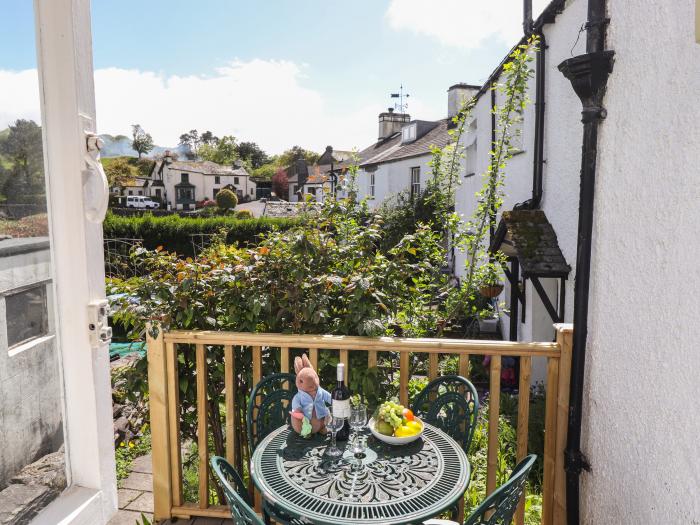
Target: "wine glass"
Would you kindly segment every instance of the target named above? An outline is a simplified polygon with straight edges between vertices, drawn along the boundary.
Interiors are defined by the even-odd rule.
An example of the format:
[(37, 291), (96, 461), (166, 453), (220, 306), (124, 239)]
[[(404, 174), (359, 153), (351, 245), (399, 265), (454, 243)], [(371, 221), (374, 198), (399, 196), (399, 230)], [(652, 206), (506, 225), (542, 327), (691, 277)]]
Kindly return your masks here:
[(356, 433), (350, 449), (353, 454), (355, 461), (351, 467), (351, 471), (356, 474), (363, 472), (363, 460), (366, 456), (365, 455), (365, 451), (367, 447), (367, 436)]
[(350, 420), (350, 426), (356, 438), (365, 426), (367, 421), (367, 406), (363, 404), (359, 404), (351, 407)]
[(336, 438), (337, 432), (344, 426), (345, 419), (340, 417), (334, 417), (331, 408), (324, 419), (326, 428), (331, 432), (331, 446), (326, 449), (326, 454), (330, 456), (335, 457), (342, 455), (343, 453), (336, 445)]

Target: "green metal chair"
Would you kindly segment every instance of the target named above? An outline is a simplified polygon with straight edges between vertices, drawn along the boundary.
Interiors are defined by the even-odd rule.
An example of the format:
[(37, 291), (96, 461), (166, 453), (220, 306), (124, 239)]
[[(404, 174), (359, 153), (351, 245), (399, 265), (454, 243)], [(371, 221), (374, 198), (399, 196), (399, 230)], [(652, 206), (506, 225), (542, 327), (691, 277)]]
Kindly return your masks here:
[(255, 385), (249, 400), (246, 421), (248, 442), (252, 452), (269, 433), (283, 425), (289, 423), (292, 397), (297, 393), (295, 381), (296, 375), (288, 373), (279, 373), (268, 376)]
[[(499, 487), (480, 504), (465, 521), (463, 525), (508, 525), (512, 522), (519, 500), (523, 494), (528, 475), (537, 458), (536, 454), (531, 454), (525, 458), (514, 468), (508, 481)], [(427, 520), (423, 525), (458, 525), (450, 520), (435, 520)]]
[(247, 491), (240, 476), (236, 471), (224, 458), (217, 456), (213, 456), (210, 461), (214, 472), (224, 492), (225, 496), (230, 508), (234, 525), (266, 525), (255, 512), (252, 507)]
[(468, 453), (476, 426), (479, 406), (478, 397), (475, 387), (465, 378), (454, 374), (437, 378), (430, 382), (415, 398), (412, 409), (413, 413), (426, 422), (441, 429), (461, 445), (464, 451)]
[[(249, 401), (246, 420), (248, 441), (251, 451), (271, 432), (281, 426), (289, 423), (292, 398), (297, 392), (294, 374), (286, 373), (279, 373), (268, 376), (255, 385), (251, 394)], [(271, 504), (265, 501), (263, 505), (263, 515), (266, 524), (270, 522), (271, 516), (277, 524), (294, 525), (299, 522), (282, 512)]]

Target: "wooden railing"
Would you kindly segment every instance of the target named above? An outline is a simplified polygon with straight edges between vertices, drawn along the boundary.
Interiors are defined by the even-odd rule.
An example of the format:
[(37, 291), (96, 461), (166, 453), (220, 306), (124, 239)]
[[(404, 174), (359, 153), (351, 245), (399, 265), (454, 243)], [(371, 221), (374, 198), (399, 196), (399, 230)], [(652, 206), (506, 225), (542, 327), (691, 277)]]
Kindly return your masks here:
[[(155, 338), (148, 337), (148, 365), (152, 440), (154, 505), (155, 519), (202, 516), (229, 517), (227, 506), (209, 504), (208, 443), (207, 357), (212, 348), (223, 348), (226, 458), (233, 464), (239, 453), (234, 436), (241, 421), (235, 417), (237, 358), (249, 351), (252, 362), (252, 385), (261, 380), (263, 373), (263, 348), (278, 350), (280, 371), (290, 371), (290, 349), (307, 351), (313, 365), (317, 366), (319, 351), (335, 351), (348, 370), (349, 352), (362, 351), (367, 352), (367, 367), (377, 366), (377, 352), (399, 354), (400, 403), (408, 406), (409, 357), (411, 353), (428, 354), (428, 375), (430, 379), (438, 377), (439, 354), (458, 354), (460, 375), (469, 377), (469, 355), (490, 356), (487, 470), (487, 494), (495, 490), (497, 482), (498, 434), (502, 356), (520, 357), (517, 423), (517, 460), (527, 456), (532, 357), (542, 357), (547, 359), (547, 372), (545, 404), (542, 525), (566, 524), (564, 473), (564, 448), (566, 440), (572, 336), (572, 325), (556, 325), (556, 342), (512, 342), (479, 340), (376, 338), (345, 336), (180, 331), (162, 332)], [(183, 501), (183, 489), (178, 362), (182, 344), (195, 349), (199, 503)], [(521, 525), (524, 519), (524, 506), (522, 500), (514, 522)]]

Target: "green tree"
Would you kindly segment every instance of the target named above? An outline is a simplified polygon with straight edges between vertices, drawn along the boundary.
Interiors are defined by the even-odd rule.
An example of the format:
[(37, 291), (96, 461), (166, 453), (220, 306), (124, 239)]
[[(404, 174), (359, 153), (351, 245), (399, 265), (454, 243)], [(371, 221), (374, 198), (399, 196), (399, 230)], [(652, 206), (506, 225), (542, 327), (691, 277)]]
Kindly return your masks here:
[(132, 149), (138, 152), (139, 158), (141, 158), (143, 154), (149, 153), (154, 147), (154, 143), (151, 135), (145, 132), (139, 124), (134, 124), (132, 127)]
[(102, 161), (108, 181), (110, 187), (122, 187), (132, 182), (135, 176), (134, 167), (129, 162), (127, 158), (119, 157), (120, 158), (109, 159), (109, 162), (105, 161)]
[(186, 147), (189, 151), (188, 156), (189, 158), (196, 159), (198, 155), (199, 148), (202, 143), (199, 133), (196, 129), (193, 129), (188, 132), (182, 134), (179, 138), (179, 145)]
[(216, 202), (218, 207), (226, 211), (232, 210), (236, 207), (238, 203), (238, 199), (235, 193), (228, 189), (223, 189), (217, 193), (216, 198)]
[(319, 159), (319, 154), (305, 149), (299, 146), (293, 146), (292, 148), (287, 150), (280, 155), (277, 161), (279, 166), (284, 167), (289, 167), (295, 160), (304, 159), (309, 165), (314, 163)]
[(216, 138), (216, 140), (210, 143), (203, 143), (199, 148), (198, 155), (201, 159), (210, 161), (225, 165), (232, 165), (238, 159), (236, 139), (232, 136), (225, 136), (220, 139)]
[(9, 131), (7, 135), (0, 143), (0, 152), (5, 158), (10, 166), (7, 170), (5, 181), (3, 185), (3, 192), (9, 202), (14, 203), (41, 203), (45, 200), (43, 161), (43, 149), (41, 128), (32, 120), (17, 119), (14, 124), (9, 126)]
[(270, 160), (266, 152), (261, 149), (255, 142), (241, 142), (237, 148), (238, 157), (249, 165), (253, 169), (257, 169), (269, 162)]
[(276, 164), (271, 162), (262, 165), (257, 168), (252, 170), (252, 176), (263, 179), (271, 180), (279, 168)]

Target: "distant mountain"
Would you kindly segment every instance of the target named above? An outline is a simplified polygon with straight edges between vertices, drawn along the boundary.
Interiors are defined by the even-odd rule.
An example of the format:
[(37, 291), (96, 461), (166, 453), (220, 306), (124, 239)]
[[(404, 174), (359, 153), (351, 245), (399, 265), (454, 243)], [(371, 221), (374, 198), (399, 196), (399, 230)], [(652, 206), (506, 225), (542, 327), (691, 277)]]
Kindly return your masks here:
[[(105, 144), (100, 153), (102, 157), (114, 157), (125, 156), (138, 157), (138, 153), (131, 148), (131, 138), (123, 135), (114, 136), (107, 134), (103, 134), (99, 136), (104, 140)], [(150, 157), (161, 155), (167, 150), (178, 154), (180, 159), (184, 159), (188, 150), (184, 146), (169, 147), (155, 146), (153, 150), (147, 155)]]

